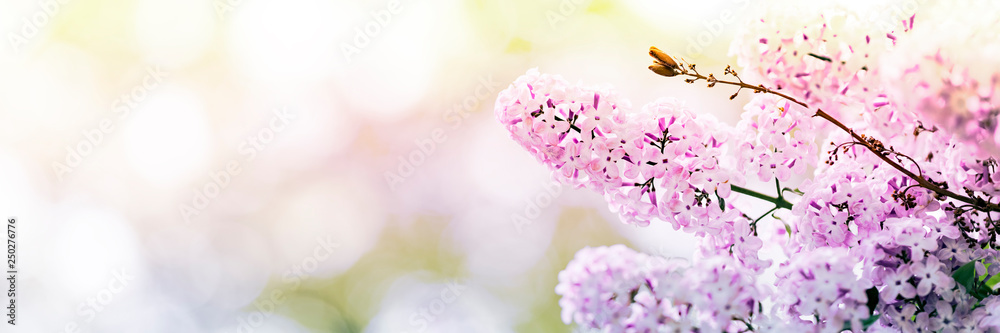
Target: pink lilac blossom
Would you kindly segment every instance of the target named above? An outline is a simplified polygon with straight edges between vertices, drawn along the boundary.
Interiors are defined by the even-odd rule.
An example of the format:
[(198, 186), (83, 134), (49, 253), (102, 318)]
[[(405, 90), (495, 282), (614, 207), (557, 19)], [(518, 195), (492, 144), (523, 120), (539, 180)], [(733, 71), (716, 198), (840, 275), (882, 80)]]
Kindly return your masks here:
[(760, 248), (760, 240), (745, 229), (734, 237), (735, 223), (744, 216), (731, 202), (737, 197), (731, 187), (744, 184), (742, 174), (724, 166), (734, 164), (724, 159), (729, 139), (724, 125), (707, 115), (697, 115), (675, 99), (662, 99), (646, 105), (638, 112), (629, 112), (628, 102), (619, 100), (610, 89), (603, 90), (570, 84), (559, 76), (543, 74), (532, 68), (499, 95), (495, 110), (496, 118), (506, 126), (513, 139), (551, 169), (559, 180), (580, 187), (587, 187), (603, 194), (613, 212), (617, 212), (624, 223), (646, 226), (653, 220), (662, 220), (683, 231), (717, 238), (711, 242), (721, 250), (738, 244), (739, 258), (750, 263), (754, 269), (764, 269), (769, 263), (758, 258), (755, 250)]
[[(895, 104), (887, 104), (864, 114), (864, 122), (852, 123), (851, 127), (858, 131), (879, 137), (884, 145), (892, 148), (895, 153), (889, 156), (911, 171), (933, 182), (945, 184), (946, 188), (965, 189), (990, 197), (1000, 196), (996, 183), (1000, 178), (1000, 172), (994, 159), (981, 160), (976, 158), (977, 147), (963, 143), (949, 132), (927, 128), (919, 121), (919, 117), (911, 112), (900, 111)], [(886, 205), (895, 206), (891, 209), (898, 216), (908, 214), (924, 214), (942, 209), (947, 213), (954, 212), (955, 208), (945, 205), (935, 199), (933, 193), (920, 188), (908, 188), (915, 182), (899, 174), (889, 179), (892, 192), (900, 191), (913, 197), (909, 207), (887, 195), (880, 200)], [(1000, 219), (1000, 214), (965, 212), (960, 220), (942, 220), (942, 223), (965, 223), (969, 229), (965, 234), (979, 241), (984, 241), (989, 232), (990, 220)], [(839, 155), (839, 159), (859, 159), (859, 150), (862, 163), (877, 166), (882, 163), (871, 154), (855, 146), (850, 152)], [(830, 135), (832, 142), (849, 142), (845, 134)], [(822, 165), (817, 171), (817, 178), (831, 170)], [(849, 160), (848, 163), (857, 165), (857, 161)]]
[(562, 309), (562, 318), (565, 323), (574, 322), (585, 327), (603, 328), (610, 327), (614, 331), (622, 331), (625, 319), (631, 316), (631, 293), (647, 281), (645, 275), (637, 268), (647, 264), (650, 258), (644, 254), (635, 252), (622, 245), (617, 245), (611, 247), (585, 248), (577, 252), (575, 258), (559, 275), (559, 283), (554, 291), (563, 297), (559, 302)]
[[(719, 160), (723, 154), (727, 137), (714, 130), (723, 127), (712, 118), (705, 116), (697, 117), (675, 99), (662, 99), (643, 107), (641, 112), (629, 115), (630, 126), (621, 129), (625, 143), (623, 149), (629, 161), (617, 161), (622, 166), (621, 183), (626, 186), (607, 187), (604, 194), (613, 210), (646, 223), (653, 218), (660, 218), (691, 232), (714, 232), (724, 227), (722, 222), (730, 221), (740, 215), (732, 206), (720, 205), (718, 201), (733, 198), (731, 185), (741, 185), (743, 181), (739, 174), (723, 167)], [(650, 199), (648, 204), (630, 204), (646, 193)], [(633, 186), (650, 181), (652, 186)]]
[(793, 227), (794, 238), (799, 246), (804, 248), (856, 246), (860, 240), (881, 229), (882, 221), (895, 216), (921, 215), (926, 210), (935, 210), (937, 202), (921, 189), (912, 189), (916, 206), (908, 208), (897, 202), (893, 197), (894, 192), (913, 184), (912, 180), (904, 176), (896, 170), (883, 166), (872, 154), (860, 147), (853, 147), (831, 166), (818, 170), (814, 179), (805, 181), (799, 186), (803, 194), (801, 198), (793, 207), (791, 212), (800, 219)]
[[(634, 111), (609, 88), (586, 87), (531, 70), (498, 96), (495, 115), (516, 140), (564, 182), (600, 192), (625, 223), (644, 226), (658, 219), (701, 237), (693, 265), (667, 264), (621, 246), (582, 249), (561, 274), (557, 288), (565, 322), (613, 332), (704, 331), (808, 331), (937, 332), (1000, 332), (998, 292), (982, 285), (999, 273), (1000, 212), (985, 212), (975, 206), (1000, 197), (1000, 166), (991, 156), (1000, 144), (993, 97), (1000, 74), (997, 20), (972, 21), (953, 36), (929, 33), (938, 28), (907, 15), (888, 23), (841, 8), (812, 15), (777, 13), (754, 23), (732, 44), (746, 81), (764, 84), (808, 103), (809, 109), (768, 94), (757, 95), (746, 107), (735, 129), (689, 109), (676, 99), (662, 99)], [(787, 193), (792, 209), (775, 215), (778, 223), (760, 225), (743, 211), (744, 177), (789, 183), (812, 168), (814, 173)], [(847, 135), (811, 115), (819, 107), (888, 151), (879, 157)], [(884, 162), (882, 156), (936, 186), (970, 196), (974, 205), (944, 197)], [(759, 279), (776, 262), (776, 287), (762, 289)], [(766, 245), (776, 245), (787, 258), (772, 260), (759, 256)], [(975, 10), (977, 2), (960, 2), (958, 12)], [(830, 153), (828, 163), (817, 163), (820, 153)], [(966, 52), (972, 43), (984, 52)], [(947, 14), (957, 11), (932, 6)]]
[[(635, 114), (616, 103), (597, 117), (601, 96), (613, 96), (609, 90), (597, 92), (529, 71), (520, 93), (544, 105), (530, 112), (517, 97), (498, 102), (497, 114), (518, 141), (567, 182), (603, 191), (613, 209), (623, 212), (623, 221), (662, 219), (704, 237), (701, 250), (710, 258), (728, 258), (741, 273), (739, 287), (753, 289), (757, 275), (772, 263), (757, 256), (764, 243), (736, 207), (699, 204), (710, 191), (718, 199), (732, 199), (730, 185), (743, 183), (738, 174), (720, 167), (726, 135), (711, 133), (720, 126), (711, 118), (697, 118), (676, 100), (666, 99), (651, 103)], [(754, 296), (755, 301), (772, 297), (782, 308), (773, 318), (785, 318), (782, 325), (762, 319), (760, 324), (748, 322), (738, 324), (787, 327), (803, 324), (789, 318), (813, 314), (821, 317), (816, 327), (830, 330), (840, 325), (858, 325), (874, 311), (868, 308), (865, 290), (875, 282), (881, 287), (880, 311), (893, 312), (901, 299), (936, 298), (955, 287), (949, 273), (968, 260), (995, 260), (995, 254), (972, 253), (981, 250), (939, 247), (962, 235), (949, 218), (933, 216), (942, 206), (925, 189), (914, 189), (908, 202), (895, 200), (892, 195), (913, 183), (896, 170), (881, 166), (873, 155), (858, 147), (849, 148), (830, 164), (817, 169), (816, 178), (801, 184), (802, 195), (791, 211), (798, 221), (789, 225), (793, 239), (785, 247), (790, 259), (779, 271), (779, 288), (808, 291), (791, 299), (786, 295)], [(730, 298), (735, 291), (718, 288), (727, 276), (708, 289), (672, 290), (652, 281), (683, 281), (694, 286), (701, 282), (683, 274), (711, 266), (705, 261), (690, 269), (634, 269), (649, 257), (616, 247), (609, 255), (590, 249), (578, 253), (579, 266), (572, 264), (560, 276), (559, 294), (563, 296), (564, 321), (601, 328), (619, 328), (625, 331), (656, 331), (665, 321), (680, 329), (724, 330), (734, 326), (728, 315), (734, 309), (716, 301)], [(779, 134), (760, 124), (746, 141), (788, 148), (788, 140), (801, 140), (802, 146), (810, 144), (788, 132)], [(921, 312), (914, 323), (883, 322), (877, 329), (890, 330), (911, 324), (924, 328), (955, 323), (947, 318)], [(554, 99), (566, 90), (593, 97), (590, 107), (571, 99)], [(948, 146), (924, 137), (926, 149), (946, 154)], [(807, 259), (818, 256), (828, 258), (846, 255), (849, 259), (826, 260), (821, 267)], [(995, 274), (1000, 265), (983, 266), (977, 272)], [(771, 127), (787, 125), (772, 117), (762, 123)], [(854, 275), (852, 263), (865, 262), (861, 275)], [(947, 266), (931, 254), (938, 252), (946, 254)], [(893, 136), (889, 140), (913, 139), (917, 134)], [(774, 100), (779, 111), (790, 106)], [(751, 105), (748, 109), (767, 110), (767, 106)], [(967, 168), (971, 178), (981, 168)], [(657, 196), (654, 187), (671, 194)], [(590, 141), (578, 134), (591, 132)], [(992, 190), (990, 181), (979, 186)], [(546, 110), (555, 110), (555, 116), (546, 115)], [(932, 162), (927, 171), (937, 170)], [(834, 140), (847, 140), (834, 134)], [(799, 276), (787, 272), (797, 269)]]
[(737, 164), (743, 166), (741, 171), (748, 175), (756, 175), (761, 182), (768, 182), (776, 178), (781, 181), (788, 181), (792, 175), (803, 175), (809, 166), (816, 167), (819, 157), (816, 141), (816, 132), (820, 125), (820, 119), (811, 118), (811, 112), (784, 99), (771, 95), (757, 95), (744, 109), (736, 130), (738, 137)]
[(665, 99), (646, 105), (640, 112), (630, 113), (627, 101), (618, 101), (612, 91), (572, 85), (558, 76), (539, 73), (533, 68), (498, 95), (495, 111), (497, 119), (506, 126), (513, 139), (556, 173), (557, 178), (572, 185), (589, 188), (604, 194), (613, 210), (620, 214), (624, 222), (644, 226), (655, 218), (665, 219), (676, 227), (717, 229), (717, 226), (695, 224), (728, 220), (739, 215), (732, 207), (718, 204), (732, 195), (730, 185), (743, 183), (740, 174), (722, 167), (718, 159), (723, 155), (727, 139), (723, 131), (715, 132), (721, 125), (711, 117), (697, 117), (677, 100)]
[(801, 252), (791, 258), (789, 262), (781, 265), (777, 273), (778, 279), (776, 283), (777, 290), (792, 291), (796, 292), (779, 292), (776, 296), (776, 306), (794, 316), (815, 316), (818, 320), (815, 324), (820, 331), (840, 331), (846, 322), (855, 327), (861, 327), (860, 321), (869, 317), (872, 309), (868, 309), (866, 290), (872, 287), (872, 283), (854, 273), (853, 268), (859, 260), (846, 249), (834, 248), (820, 248), (815, 250)]
[[(603, 181), (607, 167), (614, 171), (617, 162), (597, 157), (607, 157), (624, 152), (615, 133), (617, 128), (625, 122), (625, 114), (619, 110), (622, 106), (612, 91), (583, 87), (571, 84), (560, 76), (541, 74), (536, 69), (532, 69), (512, 83), (510, 87), (499, 94), (496, 103), (495, 113), (497, 120), (508, 129), (512, 138), (541, 162), (554, 170), (561, 181), (578, 186), (589, 185), (599, 187), (612, 182)], [(576, 120), (587, 125), (579, 132), (572, 131)], [(592, 135), (580, 135), (584, 131)], [(609, 176), (618, 172), (606, 172)], [(609, 144), (619, 149), (608, 148)]]
[(915, 263), (911, 266), (910, 270), (913, 276), (921, 280), (917, 286), (916, 291), (919, 296), (925, 296), (933, 290), (938, 289), (950, 290), (954, 285), (954, 279), (943, 271), (944, 266), (940, 262), (935, 256), (929, 256), (922, 262)]

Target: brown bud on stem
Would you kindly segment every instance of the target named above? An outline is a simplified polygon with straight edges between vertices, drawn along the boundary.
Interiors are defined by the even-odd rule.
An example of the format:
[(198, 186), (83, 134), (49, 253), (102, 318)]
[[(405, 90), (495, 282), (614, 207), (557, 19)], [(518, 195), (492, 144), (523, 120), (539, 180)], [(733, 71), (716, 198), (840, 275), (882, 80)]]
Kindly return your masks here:
[(657, 62), (649, 66), (648, 68), (655, 73), (663, 76), (670, 77), (676, 76), (678, 73), (676, 69), (672, 67), (668, 67), (661, 63)]
[(654, 46), (651, 46), (649, 52), (650, 56), (652, 56), (658, 62), (664, 65), (669, 68), (677, 68), (678, 64), (668, 55)]

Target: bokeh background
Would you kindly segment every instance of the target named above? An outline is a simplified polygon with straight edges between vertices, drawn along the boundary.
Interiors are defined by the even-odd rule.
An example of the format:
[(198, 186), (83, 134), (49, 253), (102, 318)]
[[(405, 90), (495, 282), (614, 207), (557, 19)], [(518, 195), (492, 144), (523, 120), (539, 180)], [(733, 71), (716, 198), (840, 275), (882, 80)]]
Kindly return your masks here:
[(744, 100), (728, 101), (731, 90), (711, 90), (652, 75), (646, 68), (651, 44), (718, 72), (731, 62), (727, 47), (743, 21), (766, 6), (762, 0), (670, 1), (634, 0), (365, 0), (10, 0), (0, 5), (0, 175), (0, 214), (18, 218), (18, 319), (16, 328), (3, 324), (0, 331), (33, 332), (564, 332), (574, 329), (562, 323), (555, 287), (558, 273), (581, 247), (622, 243), (654, 255), (689, 258), (694, 240), (661, 224), (642, 229), (621, 224), (598, 194), (552, 184), (548, 172), (509, 138), (492, 113), (497, 93), (531, 67), (590, 84), (610, 84), (637, 106), (665, 96), (683, 97), (692, 108), (734, 125)]

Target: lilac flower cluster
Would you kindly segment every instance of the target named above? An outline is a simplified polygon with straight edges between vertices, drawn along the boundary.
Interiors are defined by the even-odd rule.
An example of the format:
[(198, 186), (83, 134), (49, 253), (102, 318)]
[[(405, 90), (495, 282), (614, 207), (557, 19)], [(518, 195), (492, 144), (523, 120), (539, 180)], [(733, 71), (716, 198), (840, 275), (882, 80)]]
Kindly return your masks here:
[(731, 331), (744, 327), (759, 306), (759, 291), (754, 285), (753, 273), (743, 268), (729, 256), (715, 256), (704, 259), (697, 267), (636, 252), (620, 244), (609, 247), (585, 248), (579, 251), (564, 271), (560, 272), (556, 292), (563, 296), (560, 302), (564, 322), (611, 332), (661, 332), (671, 330), (691, 331), (696, 329), (709, 332)]
[[(692, 112), (676, 99), (662, 99), (635, 110), (609, 88), (584, 87), (531, 69), (497, 97), (496, 116), (516, 141), (551, 169), (560, 181), (600, 192), (625, 223), (644, 226), (659, 220), (701, 237), (693, 265), (662, 260), (619, 246), (582, 249), (559, 276), (558, 292), (565, 322), (609, 332), (721, 331), (908, 332), (1000, 332), (1000, 174), (997, 94), (1000, 80), (996, 18), (980, 17), (953, 22), (956, 13), (974, 12), (983, 2), (963, 1), (928, 7), (949, 15), (904, 15), (890, 23), (844, 8), (772, 11), (766, 18), (752, 22), (731, 46), (744, 77), (727, 67), (731, 82), (702, 73), (654, 48), (654, 72), (665, 77), (685, 76), (689, 82), (707, 80), (708, 86), (729, 85), (758, 92), (748, 105), (734, 128), (701, 113)], [(747, 188), (745, 177), (778, 185), (774, 196)], [(767, 245), (782, 250), (783, 259), (765, 259), (759, 254)], [(759, 217), (749, 216), (757, 199), (774, 208)], [(954, 37), (931, 32), (954, 25)]]
[(557, 178), (568, 184), (591, 189), (603, 194), (610, 206), (626, 223), (645, 226), (654, 220), (666, 221), (678, 229), (701, 235), (709, 235), (716, 249), (736, 248), (742, 251), (739, 258), (758, 270), (770, 264), (756, 257), (761, 242), (747, 227), (739, 231), (739, 219), (746, 225), (744, 215), (731, 203), (737, 196), (731, 188), (745, 183), (742, 174), (724, 166), (733, 164), (726, 156), (729, 130), (718, 131), (725, 126), (709, 115), (696, 115), (675, 99), (662, 99), (646, 105), (638, 112), (630, 113), (630, 103), (618, 98), (612, 90), (572, 85), (559, 76), (543, 74), (532, 68), (498, 96), (495, 112), (497, 119), (506, 126), (512, 138), (552, 170)]
[(769, 95), (758, 95), (746, 106), (737, 127), (737, 133), (743, 136), (737, 152), (737, 165), (743, 166), (741, 171), (748, 175), (756, 175), (759, 180), (766, 182), (775, 179), (786, 182), (793, 175), (803, 175), (809, 166), (816, 166), (818, 159), (818, 148), (816, 144), (816, 134), (821, 125), (818, 119), (810, 118), (802, 107)]
[(778, 280), (775, 287), (779, 290), (794, 290), (794, 293), (778, 293), (774, 300), (777, 307), (793, 317), (814, 316), (821, 319), (816, 326), (822, 331), (838, 331), (847, 324), (853, 327), (862, 327), (861, 320), (869, 317), (871, 313), (867, 305), (868, 297), (865, 290), (871, 287), (871, 282), (859, 278), (854, 274), (852, 265), (858, 261), (846, 249), (830, 248), (820, 248), (810, 251), (805, 251), (780, 267), (777, 273)]
[(630, 104), (617, 98), (613, 91), (572, 85), (559, 76), (543, 74), (532, 68), (501, 93), (497, 100), (496, 117), (510, 132), (513, 139), (534, 155), (539, 161), (552, 169), (560, 180), (581, 187), (586, 187), (604, 194), (612, 208), (628, 223), (646, 226), (655, 218), (664, 219), (678, 227), (692, 227), (694, 231), (717, 230), (723, 227), (709, 224), (720, 220), (731, 220), (738, 213), (720, 202), (730, 197), (732, 184), (740, 184), (744, 180), (733, 170), (723, 168), (720, 162), (727, 140), (726, 131), (714, 131), (723, 125), (708, 116), (696, 116), (675, 99), (663, 99), (645, 106), (638, 112), (629, 114)]

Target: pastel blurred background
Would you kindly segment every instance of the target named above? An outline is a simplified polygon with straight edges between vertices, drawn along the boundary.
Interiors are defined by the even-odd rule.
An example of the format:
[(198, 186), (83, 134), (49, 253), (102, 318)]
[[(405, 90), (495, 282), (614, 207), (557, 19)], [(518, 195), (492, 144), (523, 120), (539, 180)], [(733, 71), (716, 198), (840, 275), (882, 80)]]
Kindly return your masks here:
[(0, 325), (1, 332), (566, 332), (554, 290), (558, 273), (581, 247), (623, 243), (645, 252), (670, 257), (691, 257), (694, 240), (659, 223), (643, 229), (622, 225), (598, 194), (552, 184), (548, 172), (510, 139), (492, 115), (496, 94), (531, 67), (590, 84), (612, 84), (636, 106), (666, 95), (684, 98), (690, 107), (734, 125), (744, 100), (728, 101), (731, 91), (706, 89), (651, 74), (647, 47), (654, 45), (718, 72), (729, 62), (728, 45), (740, 24), (761, 5), (751, 0), (685, 1), (619, 0), (416, 1), (404, 0), (17, 0), (0, 3), (0, 118), (0, 214), (19, 218), (18, 326)]

